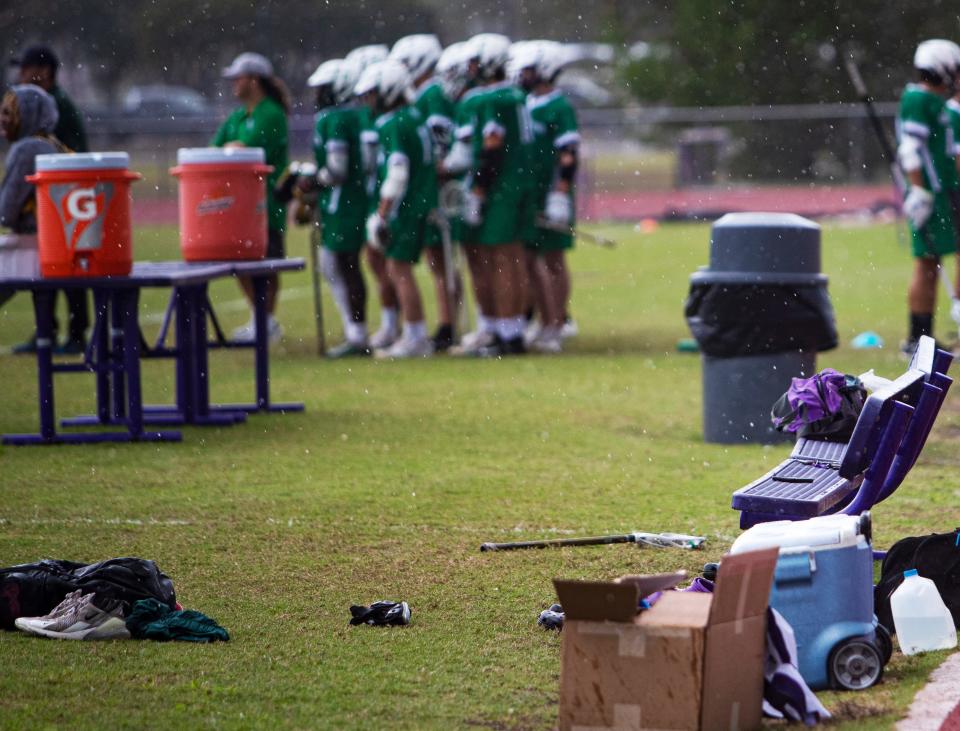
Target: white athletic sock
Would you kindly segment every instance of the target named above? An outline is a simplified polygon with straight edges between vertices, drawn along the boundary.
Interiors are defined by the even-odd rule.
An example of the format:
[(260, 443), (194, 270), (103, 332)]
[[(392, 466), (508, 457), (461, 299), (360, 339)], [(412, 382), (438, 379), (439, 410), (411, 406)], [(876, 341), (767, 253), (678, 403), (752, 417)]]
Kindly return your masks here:
[(493, 318), (489, 318), (478, 311), (477, 316), (477, 331), (492, 334), (496, 333), (496, 320)]
[(356, 344), (366, 344), (368, 335), (367, 328), (365, 323), (351, 322), (346, 323), (345, 332), (346, 339), (350, 342)]
[(398, 326), (398, 310), (395, 308), (381, 308), (381, 328), (393, 333), (397, 332)]
[(329, 285), (334, 302), (339, 314), (345, 335), (352, 318), (348, 290), (339, 268), (336, 256), (333, 252), (325, 248), (321, 248), (320, 257), (321, 272)]
[(426, 338), (427, 334), (426, 323), (422, 320), (417, 322), (404, 322), (403, 331), (404, 338), (409, 340), (418, 341)]

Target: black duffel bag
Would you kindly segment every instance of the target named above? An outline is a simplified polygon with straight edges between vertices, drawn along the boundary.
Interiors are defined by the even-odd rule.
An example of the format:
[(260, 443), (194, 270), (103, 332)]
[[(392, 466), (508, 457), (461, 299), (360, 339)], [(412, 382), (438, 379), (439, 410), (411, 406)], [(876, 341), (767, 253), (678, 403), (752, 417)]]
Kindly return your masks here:
[(960, 627), (960, 528), (949, 533), (904, 538), (893, 545), (883, 560), (880, 580), (875, 587), (875, 612), (880, 622), (893, 634), (894, 629), (890, 606), (890, 597), (903, 581), (904, 570), (917, 569), (919, 575), (934, 582), (943, 600), (953, 617), (954, 625)]
[(151, 560), (123, 556), (92, 564), (86, 564), (63, 560), (46, 559), (36, 563), (0, 568), (0, 629), (15, 630), (14, 620), (19, 617), (45, 616), (71, 592), (79, 589), (85, 593), (95, 593), (98, 599), (112, 599), (132, 603), (141, 599), (154, 598), (173, 609), (177, 606), (173, 582)]

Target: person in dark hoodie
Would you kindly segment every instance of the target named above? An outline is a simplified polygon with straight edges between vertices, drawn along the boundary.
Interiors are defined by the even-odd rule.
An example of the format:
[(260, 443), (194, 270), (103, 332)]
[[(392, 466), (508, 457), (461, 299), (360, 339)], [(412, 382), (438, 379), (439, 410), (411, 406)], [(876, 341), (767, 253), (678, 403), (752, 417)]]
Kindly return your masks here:
[[(62, 152), (64, 148), (52, 134), (58, 120), (58, 112), (54, 98), (34, 84), (15, 85), (4, 94), (0, 103), (0, 132), (10, 144), (4, 165), (5, 173), (0, 186), (0, 228), (8, 229), (10, 233), (0, 234), (0, 278), (39, 276), (39, 258), (37, 248), (36, 198), (34, 185), (26, 181), (25, 177), (35, 172), (36, 155)], [(0, 286), (0, 304), (6, 302), (14, 293)]]

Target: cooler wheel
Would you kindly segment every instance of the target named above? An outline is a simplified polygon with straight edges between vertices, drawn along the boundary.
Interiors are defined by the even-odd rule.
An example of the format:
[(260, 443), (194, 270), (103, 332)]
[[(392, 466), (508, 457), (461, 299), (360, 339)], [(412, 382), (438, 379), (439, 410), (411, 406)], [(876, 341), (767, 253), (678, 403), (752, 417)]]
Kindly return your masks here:
[(870, 687), (880, 680), (883, 670), (882, 651), (872, 639), (867, 637), (853, 637), (842, 641), (833, 648), (828, 663), (828, 667), (831, 684), (835, 689), (862, 690)]

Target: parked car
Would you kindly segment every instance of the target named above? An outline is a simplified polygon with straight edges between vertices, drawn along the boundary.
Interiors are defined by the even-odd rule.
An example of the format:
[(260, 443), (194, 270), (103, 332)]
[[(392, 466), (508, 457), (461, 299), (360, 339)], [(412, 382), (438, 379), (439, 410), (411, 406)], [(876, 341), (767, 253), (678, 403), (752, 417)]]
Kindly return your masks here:
[(199, 117), (209, 115), (213, 112), (212, 106), (202, 94), (188, 87), (159, 84), (130, 87), (122, 102), (123, 115), (155, 119), (162, 118)]

